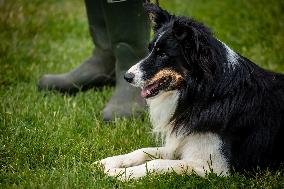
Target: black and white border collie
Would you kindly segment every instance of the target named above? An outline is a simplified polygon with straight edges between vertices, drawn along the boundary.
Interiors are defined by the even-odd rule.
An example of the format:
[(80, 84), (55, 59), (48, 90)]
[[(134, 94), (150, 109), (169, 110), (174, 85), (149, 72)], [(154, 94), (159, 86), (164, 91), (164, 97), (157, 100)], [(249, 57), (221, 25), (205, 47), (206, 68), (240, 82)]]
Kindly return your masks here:
[(172, 15), (154, 4), (146, 3), (144, 5), (154, 25), (154, 38), (149, 45), (149, 55), (129, 69), (124, 78), (134, 86), (142, 88), (141, 94), (147, 101), (154, 132), (159, 134), (164, 142), (164, 147), (143, 148), (127, 154), (109, 157), (98, 162), (104, 167), (106, 174), (122, 179), (139, 178), (144, 176), (148, 173), (164, 173), (174, 171), (180, 174), (193, 172), (204, 177), (210, 171), (223, 176), (229, 175), (232, 170), (239, 171), (250, 171), (259, 168), (267, 168), (276, 169), (284, 162), (284, 75), (270, 72), (259, 67), (246, 58), (235, 52), (222, 42), (214, 37), (208, 28), (201, 23), (189, 18)]

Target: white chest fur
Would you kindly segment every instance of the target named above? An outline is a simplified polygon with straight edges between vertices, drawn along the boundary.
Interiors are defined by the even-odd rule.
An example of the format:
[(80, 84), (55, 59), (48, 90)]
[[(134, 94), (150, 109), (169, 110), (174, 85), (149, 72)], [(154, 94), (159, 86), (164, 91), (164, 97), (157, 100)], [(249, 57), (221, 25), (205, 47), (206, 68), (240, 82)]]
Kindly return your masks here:
[(179, 159), (184, 160), (194, 167), (196, 172), (200, 175), (204, 175), (204, 170), (208, 171), (212, 170), (218, 174), (227, 175), (229, 172), (229, 167), (228, 162), (222, 153), (222, 141), (218, 135), (210, 132), (204, 133), (193, 133), (189, 135), (182, 135), (171, 133), (172, 129), (171, 125), (170, 120), (175, 112), (178, 102), (180, 93), (176, 89), (176, 91), (165, 92), (156, 97), (152, 99), (148, 99), (147, 102), (148, 103), (151, 121), (153, 125), (153, 133), (161, 134), (163, 139), (165, 139), (165, 151), (169, 154), (168, 158), (173, 159)]
[(147, 101), (149, 108), (150, 117), (153, 127), (153, 132), (156, 133), (162, 134), (162, 136), (168, 135), (167, 134), (171, 128), (169, 123), (176, 109), (178, 103), (179, 95), (180, 93), (176, 90), (174, 91), (164, 92), (160, 94), (156, 97), (152, 99), (147, 99)]

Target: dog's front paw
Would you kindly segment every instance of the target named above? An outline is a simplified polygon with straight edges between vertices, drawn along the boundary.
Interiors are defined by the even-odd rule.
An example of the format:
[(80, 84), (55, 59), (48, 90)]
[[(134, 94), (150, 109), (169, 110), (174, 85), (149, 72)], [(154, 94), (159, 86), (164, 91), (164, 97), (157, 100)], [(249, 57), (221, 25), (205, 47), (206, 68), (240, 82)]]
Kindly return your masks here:
[[(125, 168), (111, 168), (113, 169), (105, 170), (105, 174), (112, 177), (115, 177), (120, 180), (126, 180), (122, 178), (126, 178), (125, 177)], [(123, 176), (124, 174), (124, 177)]]
[(114, 168), (120, 168), (122, 166), (123, 162), (123, 157), (122, 155), (118, 155), (118, 156), (109, 157), (101, 160), (96, 163), (101, 164), (99, 165), (103, 166), (104, 170), (107, 171)]
[(123, 181), (127, 181), (133, 179), (137, 179), (141, 177), (135, 175), (134, 173), (133, 175), (133, 171), (128, 168), (114, 168), (112, 169), (111, 169), (105, 172), (108, 176), (114, 177), (119, 180)]
[(143, 150), (137, 150), (133, 152), (125, 155), (123, 158), (121, 165), (121, 167), (125, 168), (135, 166), (140, 165), (144, 163), (145, 163), (146, 159), (145, 158), (145, 152), (144, 154)]
[(98, 163), (102, 165), (106, 170), (114, 168), (125, 168), (139, 165), (145, 163), (146, 159), (145, 158), (145, 152), (142, 150), (137, 150), (133, 152), (128, 154), (120, 155), (106, 158), (102, 160), (98, 161)]

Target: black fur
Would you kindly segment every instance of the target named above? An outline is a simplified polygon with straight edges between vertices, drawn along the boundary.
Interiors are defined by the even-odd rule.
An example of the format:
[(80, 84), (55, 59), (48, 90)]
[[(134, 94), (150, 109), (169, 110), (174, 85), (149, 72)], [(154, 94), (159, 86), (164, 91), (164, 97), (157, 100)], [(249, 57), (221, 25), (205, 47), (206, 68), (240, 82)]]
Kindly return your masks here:
[[(269, 167), (274, 169), (279, 167), (284, 161), (283, 149), (284, 141), (284, 76), (280, 74), (267, 71), (261, 68), (249, 60), (236, 53), (235, 59), (236, 63), (234, 67), (228, 59), (228, 51), (225, 45), (214, 37), (210, 30), (201, 23), (189, 18), (171, 15), (166, 11), (155, 5), (151, 4), (145, 4), (145, 7), (148, 12), (154, 15), (154, 26), (155, 36), (153, 41), (149, 46), (150, 51), (155, 48), (161, 49), (159, 52), (153, 51), (152, 55), (147, 59), (141, 67), (145, 74), (143, 78), (147, 79), (151, 78), (157, 71), (165, 68), (173, 70), (183, 75), (184, 81), (180, 89), (181, 95), (178, 106), (172, 120), (174, 124), (173, 132), (177, 134), (187, 134), (195, 132), (213, 132), (218, 134), (222, 139), (224, 144), (222, 149), (232, 168), (238, 171), (251, 170), (258, 167), (263, 168)], [(155, 47), (154, 45), (160, 33), (164, 33)]]

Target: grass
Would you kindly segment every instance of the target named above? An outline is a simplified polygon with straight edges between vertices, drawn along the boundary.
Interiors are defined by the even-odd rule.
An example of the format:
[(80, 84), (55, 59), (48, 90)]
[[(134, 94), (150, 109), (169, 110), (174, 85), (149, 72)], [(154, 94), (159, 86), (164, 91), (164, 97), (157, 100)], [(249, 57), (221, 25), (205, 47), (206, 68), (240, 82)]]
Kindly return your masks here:
[[(88, 32), (87, 23), (83, 1), (67, 1), (13, 0), (15, 1), (0, 0), (0, 188), (284, 188), (284, 170), (274, 173), (267, 171), (256, 173), (248, 177), (236, 173), (226, 178), (220, 178), (214, 175), (204, 178), (187, 175), (179, 176), (174, 173), (170, 174), (144, 178), (138, 181), (132, 181), (124, 183), (108, 177), (99, 170), (93, 171), (90, 165), (97, 160), (112, 155), (128, 152), (138, 148), (157, 145), (154, 139), (149, 134), (152, 128), (146, 115), (141, 118), (131, 119), (119, 119), (112, 123), (104, 123), (101, 118), (101, 111), (111, 95), (113, 88), (106, 87), (102, 90), (93, 90), (73, 96), (62, 96), (56, 93), (41, 93), (36, 90), (36, 83), (42, 74), (52, 72), (65, 72), (78, 65), (89, 56), (93, 47)], [(284, 73), (284, 5), (283, 1), (245, 0), (236, 1), (232, 0), (220, 0), (216, 1), (202, 0), (183, 0), (169, 1), (161, 0), (162, 6), (177, 14), (192, 16), (204, 22), (212, 28), (217, 37), (242, 54), (261, 66), (270, 70)]]

